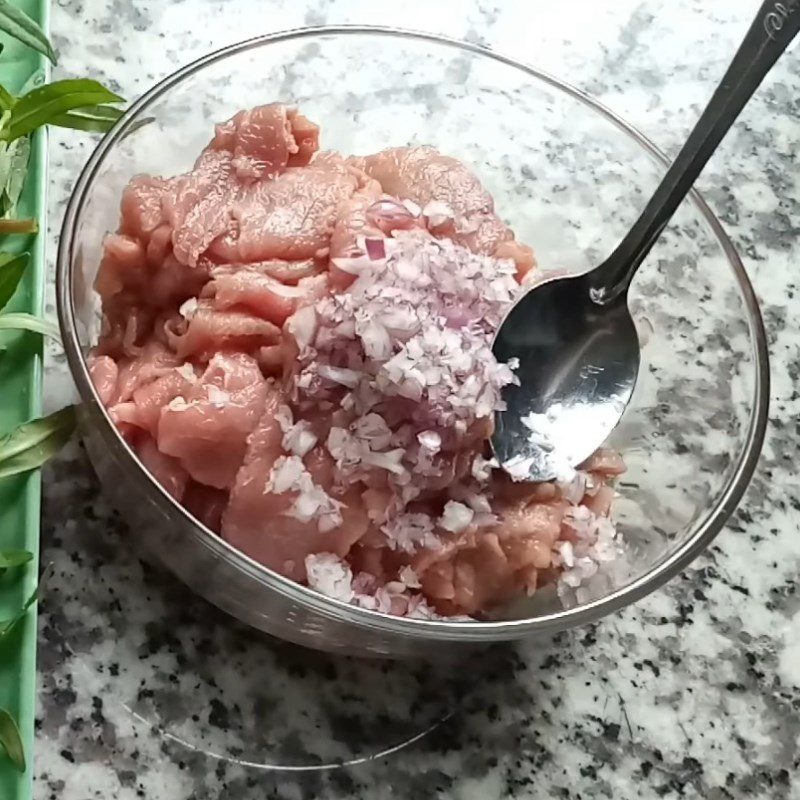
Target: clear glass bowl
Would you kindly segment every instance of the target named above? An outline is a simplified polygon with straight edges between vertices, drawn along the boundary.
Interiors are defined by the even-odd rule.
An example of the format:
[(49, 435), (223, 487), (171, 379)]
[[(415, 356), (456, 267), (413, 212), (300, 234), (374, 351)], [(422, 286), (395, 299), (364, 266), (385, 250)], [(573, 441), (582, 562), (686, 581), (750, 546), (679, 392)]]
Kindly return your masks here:
[(301, 30), (261, 37), (218, 51), (173, 74), (137, 101), (91, 156), (75, 187), (64, 221), (58, 256), (58, 307), (66, 352), (82, 401), (82, 429), (87, 449), (104, 486), (148, 552), (204, 597), (248, 624), (285, 639), (326, 650), (379, 655), (427, 655), (464, 646), (550, 633), (594, 620), (631, 603), (657, 588), (696, 557), (718, 532), (742, 496), (759, 456), (767, 418), (769, 369), (764, 331), (755, 296), (738, 256), (714, 215), (696, 192), (684, 202), (636, 278), (630, 301), (644, 341), (640, 376), (633, 401), (611, 443), (622, 450), (628, 465), (615, 515), (630, 550), (627, 562), (592, 601), (565, 610), (550, 591), (496, 612), (491, 622), (432, 622), (390, 617), (339, 603), (280, 577), (234, 549), (178, 506), (144, 470), (107, 417), (88, 376), (85, 355), (96, 340), (100, 311), (92, 288), (104, 234), (117, 228), (121, 190), (135, 173), (171, 175), (186, 170), (209, 139), (213, 125), (241, 109), (274, 99), (297, 105), (323, 128), (323, 147), (353, 154), (372, 152), (390, 145), (429, 143), (471, 165), (492, 192), (498, 208), (522, 240), (532, 245), (543, 268), (585, 269), (600, 262), (629, 227), (665, 169), (665, 157), (639, 133), (595, 101), (560, 80), (479, 47), (424, 34), (363, 26)]

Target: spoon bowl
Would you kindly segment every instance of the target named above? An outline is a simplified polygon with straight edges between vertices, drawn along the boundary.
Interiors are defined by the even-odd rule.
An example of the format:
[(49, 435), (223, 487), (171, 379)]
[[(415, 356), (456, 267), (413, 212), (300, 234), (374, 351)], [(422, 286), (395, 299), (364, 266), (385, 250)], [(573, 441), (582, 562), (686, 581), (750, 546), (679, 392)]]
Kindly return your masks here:
[(509, 386), (505, 393), (506, 410), (498, 414), (492, 441), (496, 458), (515, 479), (542, 481), (557, 478), (585, 460), (605, 441), (619, 421), (633, 393), (640, 364), (640, 350), (637, 332), (624, 294), (603, 307), (591, 299), (593, 272), (575, 276), (550, 278), (533, 287), (516, 302), (498, 330), (492, 348), (499, 361), (518, 360), (517, 374), (519, 385)]

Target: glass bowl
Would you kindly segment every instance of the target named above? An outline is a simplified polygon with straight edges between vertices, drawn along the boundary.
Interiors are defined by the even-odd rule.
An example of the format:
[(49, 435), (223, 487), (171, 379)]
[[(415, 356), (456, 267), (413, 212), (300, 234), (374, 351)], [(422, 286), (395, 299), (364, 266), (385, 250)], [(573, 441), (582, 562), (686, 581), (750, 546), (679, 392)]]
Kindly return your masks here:
[(630, 301), (643, 343), (641, 371), (634, 398), (610, 443), (623, 451), (628, 470), (619, 483), (615, 519), (628, 544), (628, 557), (584, 603), (565, 609), (551, 590), (496, 611), (489, 620), (470, 622), (424, 621), (386, 616), (335, 601), (277, 575), (234, 549), (179, 506), (142, 467), (109, 419), (90, 380), (85, 359), (99, 332), (99, 305), (92, 288), (104, 234), (117, 228), (121, 190), (135, 173), (170, 175), (186, 170), (211, 136), (213, 123), (259, 103), (278, 100), (297, 106), (323, 127), (323, 147), (351, 154), (369, 153), (390, 145), (428, 143), (470, 164), (493, 194), (500, 213), (535, 251), (541, 267), (582, 271), (600, 262), (627, 230), (665, 170), (666, 158), (638, 132), (594, 100), (560, 80), (478, 46), (426, 34), (372, 27), (327, 27), (262, 36), (213, 53), (174, 73), (139, 99), (93, 153), (76, 184), (65, 216), (58, 254), (58, 309), (68, 361), (82, 400), (81, 419), (84, 442), (103, 485), (147, 553), (207, 599), (244, 622), (276, 636), (319, 649), (367, 655), (429, 655), (492, 642), (548, 634), (598, 619), (645, 596), (691, 562), (720, 530), (744, 492), (760, 453), (768, 411), (768, 357), (760, 310), (741, 262), (715, 216), (695, 191), (684, 202), (636, 278)]

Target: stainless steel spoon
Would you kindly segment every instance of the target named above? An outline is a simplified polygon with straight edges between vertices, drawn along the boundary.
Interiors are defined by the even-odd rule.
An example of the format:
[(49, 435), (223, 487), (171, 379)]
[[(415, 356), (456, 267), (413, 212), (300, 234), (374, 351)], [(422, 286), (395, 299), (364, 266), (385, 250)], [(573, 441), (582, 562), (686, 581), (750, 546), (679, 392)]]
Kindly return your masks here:
[(800, 29), (800, 0), (764, 2), (706, 109), (637, 221), (608, 259), (596, 268), (581, 275), (548, 279), (518, 299), (498, 330), (492, 349), (499, 361), (519, 360), (519, 386), (508, 387), (503, 394), (508, 409), (497, 414), (492, 446), (499, 462), (515, 479), (549, 480), (586, 460), (605, 440), (619, 421), (632, 395), (641, 360), (637, 332), (627, 305), (627, 292), (634, 275), (718, 145), (772, 66)]

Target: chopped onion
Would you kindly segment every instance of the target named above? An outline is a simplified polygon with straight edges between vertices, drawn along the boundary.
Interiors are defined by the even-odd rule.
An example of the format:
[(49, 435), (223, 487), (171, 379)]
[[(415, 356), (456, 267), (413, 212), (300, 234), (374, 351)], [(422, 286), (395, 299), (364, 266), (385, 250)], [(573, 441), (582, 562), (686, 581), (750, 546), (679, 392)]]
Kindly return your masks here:
[(305, 563), (309, 586), (327, 596), (349, 604), (354, 597), (352, 572), (348, 564), (333, 553), (319, 553), (306, 556)]
[(419, 217), (421, 214), (421, 207), (417, 203), (412, 200), (408, 199), (403, 199), (401, 202), (411, 214), (415, 217)]
[(208, 401), (217, 407), (223, 407), (230, 402), (230, 395), (223, 390), (212, 384), (208, 384), (206, 388)]
[(587, 477), (586, 473), (575, 471), (569, 480), (558, 481), (557, 485), (561, 493), (565, 500), (574, 505), (578, 504), (586, 493)]
[(287, 330), (294, 338), (300, 350), (300, 354), (304, 355), (305, 351), (313, 344), (314, 338), (318, 327), (317, 320), (317, 313), (313, 306), (304, 306), (296, 311), (286, 322)]
[(515, 482), (529, 480), (530, 472), (534, 462), (534, 457), (526, 457), (522, 454), (518, 454), (512, 458), (502, 463), (503, 468), (506, 472)]
[(433, 200), (427, 203), (422, 210), (422, 215), (426, 217), (430, 226), (434, 227), (438, 227), (454, 220), (455, 215), (452, 209), (446, 204), (440, 201)]
[(194, 368), (191, 364), (187, 363), (183, 363), (185, 364), (175, 367), (176, 371), (186, 380), (190, 382), (195, 382), (197, 378)]
[(284, 404), (280, 404), (277, 409), (274, 416), (275, 419), (284, 433), (288, 432), (294, 424), (294, 420), (292, 411), (290, 407)]
[(321, 364), (318, 368), (318, 374), (322, 377), (347, 387), (352, 388), (357, 385), (361, 377), (359, 372), (355, 370)]
[(366, 356), (371, 359), (377, 361), (384, 361), (392, 354), (393, 344), (392, 339), (386, 327), (375, 320), (370, 320), (361, 329), (359, 333)]
[(446, 503), (442, 515), (437, 522), (444, 529), (454, 533), (458, 533), (466, 529), (472, 523), (474, 516), (474, 511), (462, 503), (450, 500)]
[(411, 212), (407, 206), (391, 198), (384, 198), (377, 201), (367, 208), (365, 216), (368, 222), (378, 229), (387, 234), (399, 229), (407, 229), (413, 227), (418, 215)]
[(196, 314), (198, 309), (198, 301), (196, 297), (193, 297), (186, 300), (179, 308), (179, 312), (182, 317), (188, 321), (192, 320)]
[(284, 450), (302, 458), (311, 451), (317, 442), (317, 437), (310, 429), (310, 423), (305, 420), (301, 420), (285, 431), (282, 441), (282, 446)]
[(423, 548), (438, 549), (442, 544), (434, 532), (434, 523), (429, 515), (421, 513), (400, 513), (380, 528), (385, 535), (388, 546), (392, 549), (413, 553)]
[(492, 469), (499, 467), (499, 464), (495, 458), (487, 459), (478, 454), (473, 461), (471, 471), (472, 477), (479, 482), (485, 482), (490, 478)]
[(420, 445), (434, 454), (438, 453), (440, 451), (442, 444), (442, 439), (440, 434), (434, 431), (426, 430), (421, 432), (417, 435), (417, 439)]
[(421, 588), (419, 577), (415, 571), (409, 566), (403, 566), (398, 573), (398, 577), (405, 587), (410, 588)]
[(365, 238), (365, 247), (368, 257), (373, 261), (385, 259), (386, 255), (385, 245), (383, 239)]
[(369, 268), (373, 264), (373, 259), (366, 255), (352, 257), (342, 257), (332, 258), (331, 261), (338, 269), (349, 274), (358, 275), (364, 270)]
[(302, 478), (308, 474), (301, 459), (295, 455), (287, 457), (279, 457), (274, 463), (267, 481), (266, 490), (279, 495), (289, 491), (299, 491), (302, 487)]

